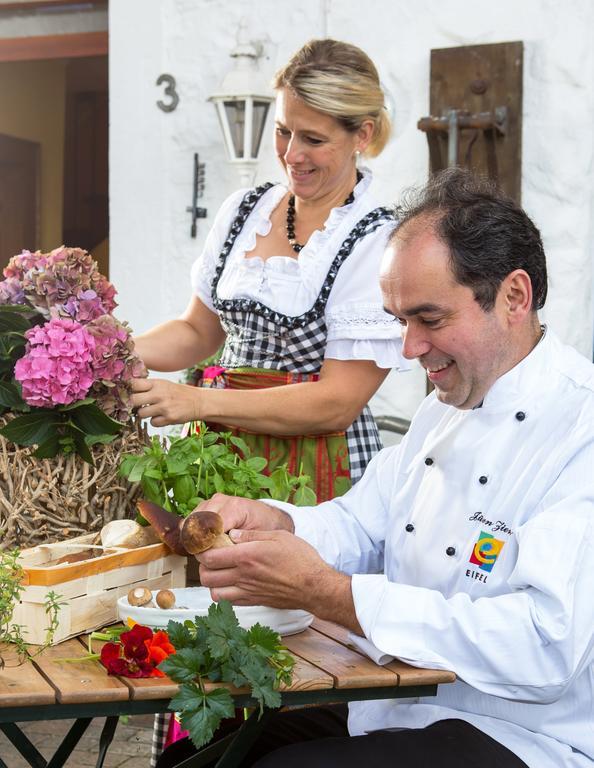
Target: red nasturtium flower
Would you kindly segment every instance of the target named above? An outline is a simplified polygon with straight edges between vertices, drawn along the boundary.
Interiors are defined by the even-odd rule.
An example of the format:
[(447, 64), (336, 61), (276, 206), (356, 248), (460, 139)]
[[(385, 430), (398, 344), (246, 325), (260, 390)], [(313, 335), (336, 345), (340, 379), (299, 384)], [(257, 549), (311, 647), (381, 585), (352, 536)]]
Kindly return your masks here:
[(162, 677), (166, 676), (156, 666), (171, 654), (175, 652), (175, 648), (170, 642), (167, 632), (163, 631), (157, 631), (151, 638), (144, 641), (148, 650), (149, 659), (154, 665), (152, 676)]
[(103, 646), (100, 656), (100, 660), (110, 674), (133, 678), (146, 677), (161, 677), (165, 675), (155, 667), (175, 650), (166, 632), (160, 631), (153, 634), (151, 629), (136, 623), (131, 630), (121, 634), (118, 643), (109, 642)]

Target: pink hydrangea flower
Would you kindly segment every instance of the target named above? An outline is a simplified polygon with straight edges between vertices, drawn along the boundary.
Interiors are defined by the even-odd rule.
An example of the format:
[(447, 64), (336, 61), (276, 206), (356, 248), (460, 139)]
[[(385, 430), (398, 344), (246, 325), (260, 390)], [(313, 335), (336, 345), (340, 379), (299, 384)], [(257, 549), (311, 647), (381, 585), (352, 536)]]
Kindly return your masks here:
[(65, 405), (85, 398), (94, 381), (92, 364), (95, 347), (95, 339), (80, 323), (66, 319), (53, 319), (42, 326), (37, 326), (26, 332), (27, 344), (24, 356), (19, 359), (15, 366), (15, 379), (21, 383), (23, 398), (29, 405), (37, 407), (53, 407), (57, 405)]
[(134, 377), (146, 376), (147, 372), (143, 362), (134, 351), (134, 345), (127, 324), (119, 322), (111, 315), (106, 314), (88, 323), (86, 328), (93, 337), (95, 342), (93, 369), (96, 381), (89, 393), (94, 398), (101, 409), (110, 416), (119, 421), (128, 421), (132, 412), (130, 381)]

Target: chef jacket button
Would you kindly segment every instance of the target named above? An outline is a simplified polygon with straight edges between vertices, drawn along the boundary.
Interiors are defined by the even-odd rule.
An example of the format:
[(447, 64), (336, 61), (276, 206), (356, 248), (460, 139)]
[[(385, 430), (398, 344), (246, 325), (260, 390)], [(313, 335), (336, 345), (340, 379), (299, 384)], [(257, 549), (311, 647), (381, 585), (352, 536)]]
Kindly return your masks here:
[(434, 461), (431, 457), (427, 457), (426, 459), (425, 457), (425, 463), (428, 467), (429, 466), (433, 465)]
[(521, 411), (517, 411), (519, 412), (516, 412), (515, 417), (518, 421), (523, 421), (526, 417), (526, 416), (525, 412)]
[(479, 483), (483, 485), (487, 483), (488, 481), (488, 477), (484, 475), (479, 477)]
[(456, 549), (455, 551), (455, 547), (451, 546), (449, 546), (446, 550), (446, 555), (451, 556), (455, 555)]
[(414, 531), (414, 526), (412, 523), (408, 523), (405, 527), (406, 532), (410, 533)]

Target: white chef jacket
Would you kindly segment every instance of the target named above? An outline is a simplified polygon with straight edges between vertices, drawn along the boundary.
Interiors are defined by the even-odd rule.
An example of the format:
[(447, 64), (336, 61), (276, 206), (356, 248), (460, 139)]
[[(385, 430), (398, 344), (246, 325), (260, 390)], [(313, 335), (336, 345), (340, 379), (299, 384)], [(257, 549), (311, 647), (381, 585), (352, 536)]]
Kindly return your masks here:
[(351, 705), (349, 728), (352, 735), (393, 727), (421, 728), (442, 719), (457, 718), (470, 722), (513, 751), (532, 768), (593, 767), (594, 752), (594, 366), (549, 331), (528, 357), (496, 381), (479, 408), (465, 411), (440, 403), (432, 393), (422, 404), (400, 446), (382, 450), (369, 465), (362, 479), (343, 497), (309, 509), (274, 502), (292, 515), (297, 535), (311, 542), (331, 565), (352, 575), (352, 591), (357, 617), (366, 637), (380, 653), (390, 654), (413, 665), (454, 670), (459, 680), (440, 686), (436, 697), (362, 702)]

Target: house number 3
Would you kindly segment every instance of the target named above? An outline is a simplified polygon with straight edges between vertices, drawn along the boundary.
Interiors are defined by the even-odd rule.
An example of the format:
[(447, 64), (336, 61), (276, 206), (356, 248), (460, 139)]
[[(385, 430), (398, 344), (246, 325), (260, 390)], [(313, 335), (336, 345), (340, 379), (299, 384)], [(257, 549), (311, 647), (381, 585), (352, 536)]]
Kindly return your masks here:
[(179, 97), (175, 89), (176, 85), (175, 77), (167, 74), (161, 74), (156, 82), (156, 86), (165, 85), (164, 91), (164, 95), (171, 100), (167, 103), (161, 100), (156, 101), (158, 107), (165, 112), (171, 112), (175, 110), (179, 102)]

